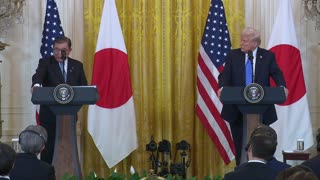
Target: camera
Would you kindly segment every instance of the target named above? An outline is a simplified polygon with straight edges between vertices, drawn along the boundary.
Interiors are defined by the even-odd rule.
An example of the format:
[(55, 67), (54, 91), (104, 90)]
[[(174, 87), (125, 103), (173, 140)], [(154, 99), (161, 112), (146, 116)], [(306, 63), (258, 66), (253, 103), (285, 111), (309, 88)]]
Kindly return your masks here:
[(186, 170), (185, 166), (181, 163), (173, 163), (175, 164), (171, 164), (170, 171), (171, 174), (173, 175), (177, 175), (181, 176), (185, 178), (186, 174)]
[(189, 150), (190, 149), (190, 145), (187, 141), (183, 140), (182, 141), (176, 144), (176, 149), (179, 150)]
[(160, 142), (159, 143), (158, 151), (161, 152), (171, 152), (171, 145), (169, 141), (168, 140), (164, 140)]
[(151, 140), (147, 145), (146, 143), (146, 150), (152, 152), (156, 152), (157, 150), (157, 144), (154, 140), (153, 136), (152, 135)]

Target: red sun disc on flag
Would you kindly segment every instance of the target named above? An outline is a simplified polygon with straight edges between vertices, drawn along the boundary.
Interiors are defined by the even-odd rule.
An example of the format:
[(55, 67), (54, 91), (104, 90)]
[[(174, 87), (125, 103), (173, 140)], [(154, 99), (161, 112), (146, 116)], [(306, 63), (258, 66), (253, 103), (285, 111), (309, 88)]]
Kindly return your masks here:
[[(284, 75), (288, 91), (289, 91), (287, 100), (282, 104), (280, 105), (288, 105), (292, 104), (296, 102), (304, 96), (306, 92), (306, 90), (303, 73), (300, 52), (296, 47), (289, 45), (283, 44), (272, 47), (270, 50), (275, 53), (277, 61), (277, 63), (282, 71)], [(275, 86), (275, 83), (273, 81), (271, 82), (272, 86)]]
[(130, 98), (132, 96), (132, 92), (130, 78), (127, 54), (117, 49), (107, 48), (109, 49), (104, 49), (100, 51), (96, 52), (94, 62), (94, 67), (92, 79), (92, 84), (97, 86), (100, 97), (99, 101), (96, 104), (101, 107), (108, 108), (115, 108), (120, 106), (126, 103)]

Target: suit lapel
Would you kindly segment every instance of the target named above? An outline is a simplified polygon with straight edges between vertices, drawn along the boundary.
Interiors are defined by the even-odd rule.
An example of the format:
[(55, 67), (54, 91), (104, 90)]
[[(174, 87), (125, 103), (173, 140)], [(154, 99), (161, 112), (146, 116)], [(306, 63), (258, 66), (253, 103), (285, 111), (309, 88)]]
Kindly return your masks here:
[(70, 78), (74, 76), (71, 74), (75, 73), (73, 72), (74, 70), (73, 59), (69, 58), (68, 59), (67, 75), (67, 84), (70, 84), (71, 79)]
[(258, 48), (256, 56), (256, 60), (255, 71), (255, 82), (257, 82), (257, 78), (258, 78), (260, 73), (263, 68), (263, 58), (260, 48)]
[(240, 49), (240, 52), (239, 57), (241, 58), (239, 62), (240, 62), (238, 65), (242, 71), (242, 76), (241, 80), (242, 80), (241, 84), (245, 85), (246, 75), (246, 69), (245, 64), (246, 60), (245, 57), (245, 53), (243, 53)]

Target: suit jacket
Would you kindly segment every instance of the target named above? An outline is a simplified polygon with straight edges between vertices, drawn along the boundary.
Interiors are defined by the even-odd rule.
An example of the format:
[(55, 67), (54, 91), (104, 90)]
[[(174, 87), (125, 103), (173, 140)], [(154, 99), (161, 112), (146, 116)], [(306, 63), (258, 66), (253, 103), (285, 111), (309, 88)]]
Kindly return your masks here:
[(277, 174), (282, 171), (286, 169), (291, 167), (291, 166), (283, 162), (278, 161), (277, 159), (273, 157), (271, 160), (267, 161), (267, 165), (273, 169), (276, 170)]
[[(270, 76), (274, 80), (277, 86), (286, 86), (286, 84), (282, 72), (278, 66), (276, 62), (275, 56), (272, 52), (258, 47), (256, 56), (255, 73), (255, 80), (254, 82), (259, 84), (264, 87), (266, 86), (270, 86)], [(220, 74), (218, 78), (219, 80), (219, 87), (232, 86), (240, 86), (245, 87), (245, 53), (241, 52), (241, 49), (237, 49), (230, 51), (226, 59), (226, 63), (224, 69)], [(236, 105), (224, 105), (221, 114), (223, 118), (231, 123), (235, 121), (239, 116), (239, 111)], [(277, 117), (275, 108), (272, 104), (268, 109), (263, 115), (263, 123), (268, 125), (276, 121)]]
[(320, 178), (320, 154), (318, 154), (318, 155), (302, 163), (302, 165), (303, 165), (310, 168), (316, 175), (318, 178), (319, 180)]
[[(275, 170), (277, 174), (282, 171), (290, 167), (291, 166), (287, 164), (279, 161), (274, 157), (268, 161), (267, 161), (266, 165)], [(249, 163), (246, 163), (248, 162), (244, 163), (240, 165), (235, 167), (235, 171), (239, 170), (240, 169), (247, 164)]]
[(10, 179), (15, 180), (55, 180), (55, 172), (54, 167), (43, 161), (39, 160), (36, 156), (37, 155), (26, 153), (19, 153), (21, 154), (17, 154), (15, 164), (11, 172), (10, 173)]
[(256, 162), (249, 162), (251, 163), (247, 163), (243, 166), (238, 168), (240, 169), (236, 170), (238, 171), (234, 171), (229, 173), (224, 176), (224, 180), (272, 180), (276, 179), (276, 175), (277, 175), (276, 171), (267, 165), (262, 163)]
[[(40, 84), (44, 87), (54, 87), (60, 84), (65, 83), (64, 80), (58, 61), (55, 60), (54, 56), (52, 56), (46, 59), (40, 59), (39, 62), (36, 72), (32, 77), (32, 85), (33, 87), (36, 83)], [(67, 80), (66, 84), (73, 86), (82, 86), (87, 85), (87, 82), (82, 63), (74, 59), (68, 57), (67, 76)], [(39, 115), (40, 121), (47, 121), (51, 122), (55, 121), (55, 116), (51, 111), (48, 106), (42, 105), (40, 107), (40, 113)]]

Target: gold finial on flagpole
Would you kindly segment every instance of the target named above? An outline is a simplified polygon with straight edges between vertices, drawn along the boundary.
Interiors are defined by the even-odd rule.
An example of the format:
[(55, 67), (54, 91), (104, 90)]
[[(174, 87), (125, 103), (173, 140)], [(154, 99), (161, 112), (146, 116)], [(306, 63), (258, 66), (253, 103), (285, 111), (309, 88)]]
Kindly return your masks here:
[(0, 51), (4, 50), (6, 46), (11, 46), (8, 44), (4, 43), (0, 41)]

